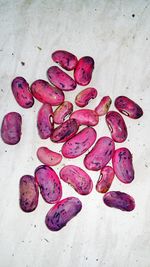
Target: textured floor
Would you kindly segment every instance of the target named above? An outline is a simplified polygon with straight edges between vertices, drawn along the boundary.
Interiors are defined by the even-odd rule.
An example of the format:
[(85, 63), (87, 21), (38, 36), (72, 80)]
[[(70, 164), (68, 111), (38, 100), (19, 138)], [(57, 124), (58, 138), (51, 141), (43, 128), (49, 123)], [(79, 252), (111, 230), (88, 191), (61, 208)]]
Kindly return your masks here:
[[(9, 146), (0, 141), (1, 174), (0, 179), (0, 267), (7, 267), (87, 267), (150, 267), (150, 209), (149, 205), (150, 197), (150, 143), (149, 134), (150, 126), (149, 122), (150, 100), (150, 1), (142, 0), (111, 1), (67, 0), (47, 0), (43, 1), (37, 0), (0, 1), (0, 124), (6, 112), (17, 111), (24, 117), (21, 142), (15, 146)], [(46, 214), (50, 207), (40, 198), (39, 205), (36, 211), (30, 214), (25, 214), (19, 209), (18, 200), (18, 188), (19, 178), (25, 174), (33, 174), (35, 169), (40, 163), (36, 157), (36, 151), (39, 146), (46, 145), (50, 148), (59, 151), (61, 147), (52, 144), (49, 140), (43, 141), (39, 138), (36, 127), (36, 118), (40, 103), (36, 102), (32, 109), (25, 110), (17, 105), (11, 91), (11, 81), (16, 76), (24, 76), (30, 84), (36, 79), (46, 79), (46, 69), (53, 64), (50, 55), (57, 49), (63, 49), (68, 50), (76, 54), (78, 58), (84, 55), (91, 55), (95, 61), (95, 68), (90, 85), (97, 88), (99, 93), (97, 99), (91, 101), (88, 107), (93, 108), (97, 105), (101, 97), (109, 94), (113, 100), (119, 95), (126, 95), (140, 104), (144, 111), (144, 116), (138, 120), (125, 119), (128, 129), (128, 138), (124, 144), (116, 144), (116, 147), (126, 146), (132, 151), (135, 171), (135, 179), (131, 184), (125, 185), (115, 178), (111, 189), (123, 191), (132, 195), (136, 201), (136, 208), (133, 212), (128, 213), (106, 207), (103, 203), (102, 196), (96, 192), (95, 187), (89, 196), (79, 196), (71, 187), (63, 183), (63, 197), (70, 196), (79, 197), (83, 204), (82, 212), (59, 232), (53, 233), (47, 229), (44, 222)], [(110, 135), (103, 117), (95, 128), (99, 136)], [(78, 159), (64, 161), (54, 169), (58, 172), (64, 164), (77, 164), (84, 168), (82, 162), (83, 156)], [(76, 90), (70, 93), (66, 93), (66, 99), (74, 102), (75, 95), (82, 89), (79, 85)], [(100, 173), (91, 171), (90, 174), (95, 185)], [(112, 103), (111, 109), (115, 108)]]

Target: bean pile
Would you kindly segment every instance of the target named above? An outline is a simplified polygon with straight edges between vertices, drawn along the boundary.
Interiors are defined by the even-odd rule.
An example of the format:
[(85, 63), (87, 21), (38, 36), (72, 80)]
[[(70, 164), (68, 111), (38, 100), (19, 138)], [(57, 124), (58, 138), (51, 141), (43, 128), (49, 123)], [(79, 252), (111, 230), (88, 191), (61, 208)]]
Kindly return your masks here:
[[(134, 198), (124, 192), (116, 191), (109, 191), (115, 175), (123, 183), (131, 183), (134, 178), (134, 169), (132, 161), (132, 154), (125, 146), (115, 150), (115, 142), (120, 143), (125, 141), (128, 134), (126, 125), (123, 117), (120, 113), (134, 119), (140, 118), (143, 114), (141, 107), (126, 96), (118, 96), (115, 100), (115, 106), (118, 111), (108, 111), (113, 100), (108, 96), (104, 96), (101, 100), (97, 107), (93, 110), (85, 108), (91, 100), (96, 98), (98, 93), (96, 89), (92, 87), (85, 88), (75, 97), (75, 103), (80, 109), (73, 111), (73, 103), (65, 100), (65, 91), (75, 90), (77, 85), (86, 86), (91, 82), (94, 65), (93, 57), (85, 56), (79, 59), (70, 52), (60, 50), (53, 52), (52, 57), (53, 61), (58, 64), (67, 71), (74, 71), (74, 79), (60, 68), (56, 66), (51, 66), (47, 71), (48, 82), (44, 80), (35, 80), (30, 87), (28, 83), (23, 77), (16, 77), (12, 82), (12, 92), (17, 102), (21, 107), (26, 109), (31, 108), (34, 104), (34, 98), (43, 103), (37, 115), (37, 127), (39, 135), (41, 139), (49, 139), (56, 143), (63, 143), (61, 150), (62, 154), (53, 151), (46, 147), (39, 147), (37, 151), (37, 157), (44, 165), (38, 166), (35, 171), (34, 176), (29, 175), (25, 175), (20, 178), (19, 189), (19, 200), (20, 208), (25, 212), (31, 212), (35, 210), (38, 204), (39, 194), (39, 188), (42, 197), (47, 203), (55, 205), (48, 212), (45, 219), (46, 226), (52, 231), (58, 231), (63, 227), (75, 216), (79, 213), (82, 208), (82, 203), (77, 197), (69, 197), (62, 200), (62, 189), (61, 180), (71, 185), (78, 194), (85, 195), (90, 194), (93, 188), (93, 183), (91, 177), (83, 170), (79, 167), (74, 165), (66, 165), (59, 171), (59, 177), (52, 167), (60, 163), (63, 157), (68, 158), (76, 158), (83, 154), (95, 143), (94, 146), (84, 158), (84, 165), (89, 170), (96, 171), (100, 171), (100, 177), (96, 185), (97, 192), (104, 193), (103, 200), (107, 206), (119, 209), (123, 211), (132, 211), (135, 207), (135, 203)], [(22, 118), (20, 114), (16, 112), (10, 112), (4, 116), (1, 128), (1, 135), (2, 139), (6, 144), (15, 145), (20, 141), (21, 135)], [(93, 127), (99, 123), (99, 116), (105, 116), (106, 123), (110, 130), (111, 138), (108, 136), (102, 136), (97, 140), (97, 133)], [(81, 125), (86, 127), (78, 132)], [(112, 159), (112, 167), (107, 165)], [(52, 107), (57, 106), (54, 112)], [(69, 119), (65, 118), (69, 115)]]

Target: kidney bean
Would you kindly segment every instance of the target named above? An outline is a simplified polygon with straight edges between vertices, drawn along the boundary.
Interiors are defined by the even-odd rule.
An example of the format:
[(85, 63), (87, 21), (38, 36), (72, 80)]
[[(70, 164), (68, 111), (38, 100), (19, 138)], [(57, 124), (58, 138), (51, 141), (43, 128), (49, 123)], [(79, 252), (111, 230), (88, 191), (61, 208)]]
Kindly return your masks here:
[(64, 95), (63, 91), (58, 88), (51, 86), (47, 81), (43, 80), (37, 80), (33, 82), (31, 86), (31, 91), (34, 97), (39, 101), (43, 103), (48, 103), (52, 105), (52, 106), (56, 106), (62, 104), (64, 101)]
[(64, 91), (70, 91), (75, 89), (76, 87), (76, 83), (68, 74), (63, 71), (58, 67), (57, 66), (54, 66), (50, 67), (47, 71), (47, 75), (50, 82), (55, 86), (60, 89)]
[(133, 210), (135, 207), (135, 202), (133, 197), (123, 192), (117, 191), (110, 191), (106, 193), (103, 198), (104, 203), (108, 206), (114, 208), (120, 209), (120, 210), (129, 212)]
[(54, 231), (58, 231), (64, 227), (69, 221), (79, 213), (82, 208), (82, 204), (80, 200), (78, 198), (74, 197), (69, 197), (60, 201), (51, 208), (47, 214), (45, 220), (45, 222), (49, 230)]
[(54, 123), (58, 124), (62, 124), (64, 121), (67, 115), (71, 114), (73, 110), (73, 105), (72, 103), (68, 101), (64, 101), (54, 112)]
[(9, 113), (8, 113), (4, 116), (1, 127), (1, 135), (2, 139), (6, 144), (13, 145), (17, 144), (20, 140), (21, 136), (21, 132), (22, 118), (20, 114), (16, 112), (11, 112)]
[(113, 167), (114, 170), (117, 177), (121, 182), (126, 183), (131, 183), (134, 178), (134, 170), (132, 161), (132, 157), (131, 153), (127, 148), (123, 147), (116, 150), (115, 151), (112, 159)]
[(76, 192), (82, 195), (86, 195), (90, 193), (91, 192), (93, 187), (93, 183), (89, 175), (83, 170), (81, 168), (74, 165), (66, 165), (68, 166), (64, 166), (60, 171), (60, 178), (65, 182), (69, 184), (74, 188)]
[(92, 58), (88, 56), (85, 56), (81, 58), (80, 59), (77, 64), (74, 72), (74, 76), (75, 80), (79, 85), (84, 86), (88, 85), (90, 82), (92, 77), (92, 73), (94, 68), (94, 62), (93, 58)]
[(127, 128), (125, 122), (123, 118), (118, 112), (114, 111), (109, 111), (106, 115), (106, 122), (111, 133), (111, 135), (112, 139), (116, 142), (118, 142), (120, 143), (125, 141), (127, 137), (128, 133), (127, 135)]
[(54, 166), (60, 163), (62, 159), (62, 155), (61, 154), (48, 149), (47, 147), (42, 147), (38, 148), (37, 152), (37, 156), (40, 161), (46, 165), (50, 166)]
[(69, 71), (72, 70), (76, 67), (77, 63), (77, 61), (78, 61), (76, 56), (71, 53), (67, 51), (62, 50), (58, 50), (53, 53), (52, 52), (52, 57), (53, 61), (59, 64), (60, 64), (61, 67)]
[(107, 114), (108, 111), (112, 102), (111, 98), (108, 96), (104, 96), (101, 100), (97, 107), (95, 108), (95, 112), (100, 116), (102, 116), (106, 114)]
[(97, 96), (97, 90), (95, 88), (91, 87), (87, 88), (83, 90), (76, 96), (75, 101), (76, 105), (80, 107), (84, 107), (88, 105), (88, 104), (91, 99), (95, 99)]
[(85, 156), (84, 160), (84, 164), (86, 168), (90, 170), (97, 171), (101, 169), (105, 166), (107, 165), (107, 164), (111, 159), (114, 152), (115, 146), (114, 141), (110, 138), (106, 136), (99, 138), (95, 145), (89, 153)]
[(97, 182), (96, 187), (97, 192), (102, 193), (106, 193), (109, 189), (110, 188), (114, 178), (114, 172), (113, 168), (109, 166), (106, 166), (102, 168), (100, 172), (100, 177)]
[(93, 126), (97, 125), (99, 121), (99, 117), (94, 110), (86, 109), (79, 109), (81, 110), (77, 110), (72, 113), (70, 117), (72, 119), (76, 119), (79, 125)]
[(17, 77), (14, 79), (13, 80), (11, 85), (13, 94), (17, 102), (21, 107), (26, 108), (30, 108), (32, 107), (34, 103), (34, 99), (30, 91), (29, 90), (29, 85), (26, 80), (22, 77)]
[(62, 188), (60, 180), (58, 176), (54, 170), (52, 168), (45, 165), (40, 165), (42, 166), (37, 167), (35, 171), (35, 178), (37, 183), (38, 183), (40, 190), (40, 192), (43, 198), (46, 202), (51, 204), (54, 203), (58, 202), (61, 199), (62, 195)]
[(136, 119), (140, 118), (143, 114), (143, 111), (141, 107), (136, 103), (132, 100), (125, 96), (120, 96), (116, 98), (115, 102), (115, 106), (119, 111), (125, 115), (130, 117), (131, 118)]
[(19, 193), (20, 197), (19, 200), (20, 208), (25, 212), (31, 212), (35, 210), (38, 204), (39, 192), (37, 183), (35, 182), (35, 178), (33, 176), (29, 175), (25, 175), (20, 178), (19, 189)]
[(50, 137), (52, 133), (54, 128), (53, 117), (53, 112), (52, 108), (50, 104), (43, 104), (38, 113), (37, 124), (38, 131), (39, 135), (41, 138), (42, 139), (46, 139)]
[(50, 137), (53, 142), (62, 143), (60, 142), (65, 142), (74, 136), (78, 130), (79, 126), (76, 120), (74, 119), (69, 119), (54, 129), (53, 133), (52, 133), (51, 137)]
[(75, 158), (81, 155), (87, 151), (93, 144), (95, 142), (96, 138), (97, 135), (95, 130), (94, 129), (90, 127), (86, 127), (73, 137), (64, 144), (63, 143), (62, 149), (62, 153), (64, 157), (69, 158)]

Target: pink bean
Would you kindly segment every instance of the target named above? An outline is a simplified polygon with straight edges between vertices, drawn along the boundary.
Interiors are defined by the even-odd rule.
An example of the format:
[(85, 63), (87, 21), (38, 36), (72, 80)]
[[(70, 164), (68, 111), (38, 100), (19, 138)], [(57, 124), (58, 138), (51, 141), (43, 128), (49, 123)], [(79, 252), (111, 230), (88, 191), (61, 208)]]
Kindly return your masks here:
[(76, 119), (79, 125), (94, 126), (98, 124), (99, 122), (99, 117), (94, 110), (86, 109), (80, 109), (75, 111), (71, 114), (70, 118), (72, 119)]
[(106, 122), (108, 126), (108, 127), (110, 130), (112, 139), (116, 142), (118, 142), (120, 143), (125, 141), (127, 137), (128, 133), (127, 135), (127, 128), (125, 122), (123, 118), (118, 112), (114, 111), (109, 111), (106, 115)]
[(75, 89), (76, 87), (76, 83), (68, 74), (63, 71), (58, 67), (57, 66), (54, 66), (50, 67), (47, 71), (47, 75), (50, 82), (55, 86), (60, 89), (64, 91), (70, 91)]
[(100, 116), (102, 116), (106, 114), (107, 114), (108, 111), (112, 102), (111, 98), (108, 96), (104, 96), (101, 100), (97, 107), (95, 108), (95, 112)]
[(65, 182), (69, 184), (74, 188), (76, 192), (82, 195), (86, 195), (90, 193), (91, 192), (93, 187), (93, 183), (90, 177), (85, 171), (78, 167), (74, 165), (68, 165), (64, 167), (60, 170), (60, 178)]
[(26, 108), (30, 108), (32, 107), (34, 103), (34, 99), (30, 91), (29, 90), (29, 85), (26, 80), (22, 77), (17, 77), (13, 80), (11, 85), (13, 94), (17, 102), (21, 107)]
[(40, 188), (40, 192), (44, 200), (48, 203), (52, 204), (57, 202), (61, 199), (62, 195), (62, 188), (60, 180), (58, 176), (54, 170), (52, 168), (45, 165), (40, 165), (42, 166), (37, 167), (35, 171), (35, 178)]
[(100, 138), (99, 138), (95, 145), (89, 153), (85, 156), (84, 160), (84, 164), (86, 168), (90, 170), (97, 171), (101, 169), (105, 166), (107, 165), (107, 164), (111, 159), (114, 152), (115, 146), (114, 141), (110, 138), (105, 136)]
[(134, 178), (134, 172), (132, 160), (132, 155), (130, 151), (127, 148), (123, 147), (116, 150), (115, 151), (112, 159), (113, 167), (115, 173), (117, 177), (121, 182), (126, 183), (131, 183)]
[(47, 214), (45, 220), (45, 222), (49, 230), (54, 231), (58, 231), (64, 227), (69, 221), (79, 213), (82, 208), (82, 204), (80, 200), (77, 198), (73, 197), (69, 197), (60, 201), (51, 208)]
[(13, 145), (17, 144), (20, 140), (21, 136), (21, 134), (22, 118), (20, 114), (16, 112), (10, 112), (5, 115), (2, 122), (1, 131), (1, 135), (2, 139), (6, 144)]
[(50, 104), (43, 104), (38, 113), (37, 124), (38, 131), (39, 135), (42, 139), (46, 139), (50, 137), (53, 131), (54, 124), (53, 123), (53, 112), (52, 108)]
[(95, 88), (91, 87), (87, 88), (83, 90), (76, 96), (75, 101), (76, 105), (80, 107), (84, 107), (88, 105), (88, 104), (91, 99), (95, 99), (97, 96), (97, 90)]
[(60, 64), (61, 67), (69, 71), (74, 69), (76, 67), (77, 63), (77, 57), (71, 53), (67, 51), (62, 50), (59, 50), (55, 51), (52, 55), (52, 57), (53, 61), (59, 64)]
[(54, 130), (50, 138), (53, 142), (62, 143), (60, 142), (65, 142), (74, 136), (78, 130), (79, 127), (77, 121), (74, 119), (69, 119), (63, 123), (54, 129)]
[(115, 106), (119, 111), (125, 115), (130, 117), (131, 118), (136, 119), (140, 118), (143, 114), (143, 111), (139, 105), (137, 104), (132, 100), (127, 97), (123, 96), (120, 96), (116, 98), (115, 102)]
[(88, 56), (85, 56), (81, 58), (80, 59), (78, 62), (74, 72), (74, 76), (75, 80), (79, 85), (84, 86), (88, 85), (90, 82), (92, 77), (92, 73), (94, 68), (94, 62), (93, 58), (92, 58)]
[(71, 114), (73, 110), (73, 105), (72, 103), (68, 101), (64, 101), (54, 112), (54, 123), (58, 124), (62, 124), (64, 121), (67, 115)]
[(114, 208), (120, 209), (120, 210), (129, 212), (133, 210), (135, 207), (135, 201), (133, 197), (123, 192), (117, 191), (110, 191), (106, 193), (103, 198), (104, 203), (108, 206)]
[(100, 173), (100, 177), (98, 181), (97, 180), (96, 188), (97, 192), (102, 193), (106, 193), (110, 188), (114, 178), (114, 172), (113, 168), (109, 166), (106, 166), (102, 168)]
[(62, 155), (61, 154), (48, 149), (47, 147), (42, 147), (38, 148), (37, 152), (37, 156), (40, 161), (44, 164), (50, 166), (54, 166), (60, 163), (62, 159)]
[(87, 151), (93, 144), (95, 142), (96, 138), (97, 135), (95, 130), (94, 129), (90, 127), (86, 127), (73, 137), (65, 143), (62, 147), (62, 153), (64, 157), (69, 158), (75, 158), (81, 155)]
[(57, 88), (50, 85), (47, 81), (43, 80), (37, 80), (33, 82), (31, 86), (31, 91), (34, 97), (39, 101), (43, 103), (48, 103), (52, 105), (52, 106), (56, 106), (62, 104), (64, 101), (64, 95), (63, 91)]
[(39, 192), (37, 183), (35, 182), (35, 178), (33, 176), (29, 175), (25, 175), (20, 178), (19, 189), (20, 198), (19, 199), (20, 208), (25, 212), (31, 212), (36, 209), (36, 208), (38, 204)]

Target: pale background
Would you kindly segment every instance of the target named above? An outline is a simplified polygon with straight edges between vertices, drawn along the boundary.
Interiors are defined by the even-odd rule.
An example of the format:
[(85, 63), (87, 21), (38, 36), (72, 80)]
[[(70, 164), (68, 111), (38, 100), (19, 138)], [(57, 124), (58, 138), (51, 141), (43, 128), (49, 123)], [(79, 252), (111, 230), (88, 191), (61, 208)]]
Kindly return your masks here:
[[(23, 116), (22, 137), (20, 143), (14, 146), (5, 145), (0, 139), (1, 174), (0, 179), (0, 267), (81, 267), (95, 267), (99, 266), (114, 267), (150, 267), (150, 172), (149, 119), (150, 105), (150, 1), (142, 0), (109, 1), (105, 0), (99, 1), (80, 0), (73, 1), (65, 0), (27, 0), (0, 1), (0, 124), (6, 112), (17, 111)], [(116, 145), (116, 147), (127, 146), (133, 154), (135, 173), (135, 179), (131, 184), (125, 185), (115, 178), (111, 189), (127, 192), (135, 198), (136, 208), (133, 212), (129, 213), (106, 207), (102, 200), (102, 195), (97, 193), (94, 188), (91, 194), (83, 197), (77, 194), (73, 189), (63, 182), (63, 197), (72, 196), (79, 197), (83, 204), (83, 210), (59, 232), (50, 232), (44, 224), (45, 216), (51, 205), (46, 204), (41, 197), (36, 211), (27, 215), (21, 211), (18, 204), (18, 188), (19, 178), (25, 174), (33, 174), (35, 169), (40, 163), (36, 157), (36, 151), (39, 146), (46, 145), (51, 149), (59, 151), (62, 145), (53, 145), (49, 140), (43, 141), (38, 136), (36, 126), (36, 118), (40, 103), (36, 102), (33, 108), (28, 110), (23, 109), (16, 103), (11, 91), (11, 81), (17, 75), (25, 77), (30, 84), (36, 79), (46, 79), (46, 71), (53, 63), (51, 59), (51, 53), (58, 49), (63, 49), (73, 52), (79, 58), (85, 55), (91, 55), (95, 61), (95, 68), (90, 85), (96, 87), (99, 93), (97, 99), (91, 101), (88, 107), (94, 109), (103, 95), (110, 95), (113, 100), (119, 95), (125, 95), (131, 98), (141, 105), (144, 111), (144, 116), (138, 120), (134, 120), (124, 117), (128, 128), (128, 138), (125, 143)], [(105, 135), (110, 135), (103, 117), (96, 129), (99, 137)], [(73, 163), (83, 167), (82, 161), (83, 157), (72, 160), (63, 160), (61, 164), (53, 168), (58, 172), (64, 164)], [(66, 99), (73, 101), (75, 96), (83, 87), (78, 87), (74, 92), (66, 93)], [(95, 185), (100, 173), (91, 171), (90, 174)], [(20, 61), (26, 62), (24, 67)]]

